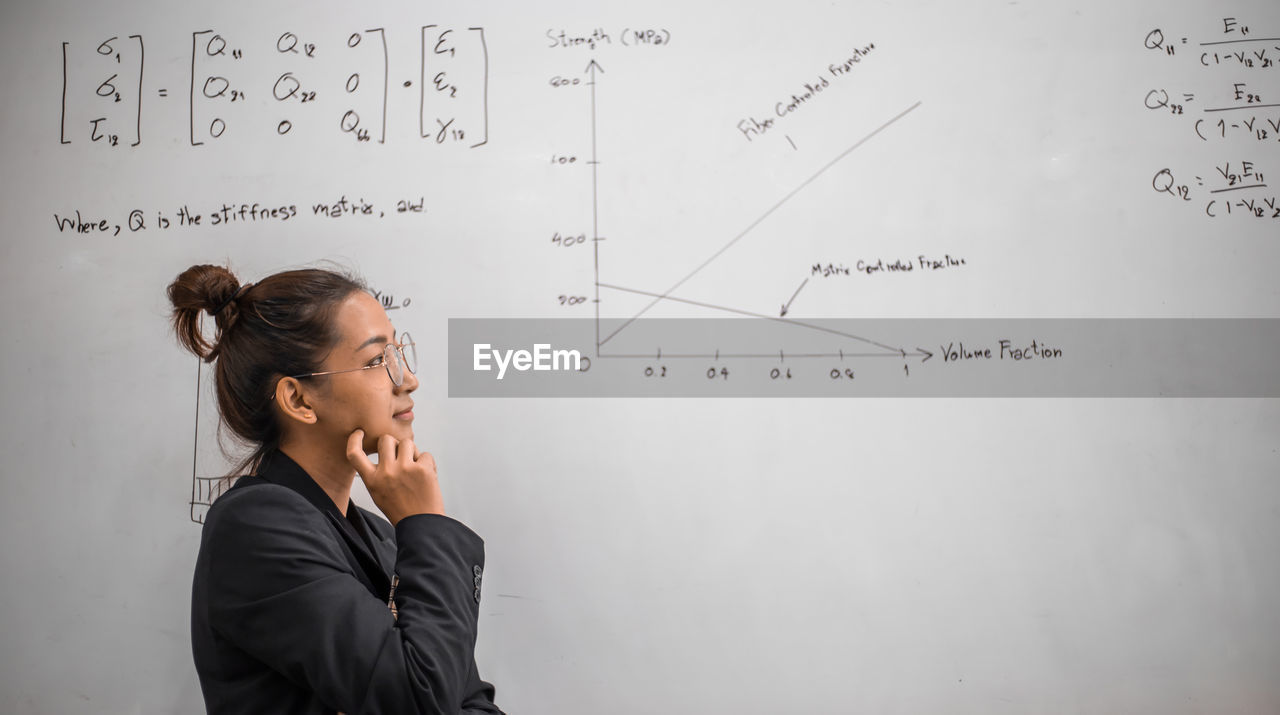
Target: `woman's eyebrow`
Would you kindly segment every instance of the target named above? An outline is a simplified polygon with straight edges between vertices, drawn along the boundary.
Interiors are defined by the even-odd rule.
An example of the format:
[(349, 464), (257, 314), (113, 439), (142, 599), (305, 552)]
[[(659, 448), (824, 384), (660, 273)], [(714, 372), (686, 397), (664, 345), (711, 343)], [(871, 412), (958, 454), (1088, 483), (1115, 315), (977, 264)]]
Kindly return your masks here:
[(389, 342), (388, 338), (381, 335), (371, 337), (365, 341), (355, 349), (355, 352), (359, 352), (370, 345), (378, 344), (382, 344), (384, 345)]

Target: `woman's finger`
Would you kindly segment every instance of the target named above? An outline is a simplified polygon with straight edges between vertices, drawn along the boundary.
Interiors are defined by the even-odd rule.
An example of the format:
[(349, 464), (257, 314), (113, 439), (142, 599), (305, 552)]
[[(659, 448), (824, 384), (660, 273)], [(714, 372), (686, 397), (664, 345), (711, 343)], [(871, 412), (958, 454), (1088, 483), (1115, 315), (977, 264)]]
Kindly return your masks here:
[(384, 470), (395, 462), (396, 458), (396, 447), (397, 441), (389, 434), (383, 434), (378, 440), (379, 466)]
[(407, 467), (414, 463), (417, 451), (412, 439), (405, 439), (398, 444), (398, 458), (401, 465)]
[(425, 464), (432, 474), (436, 474), (436, 464), (433, 455), (429, 452), (424, 451), (419, 453), (419, 454), (415, 461), (421, 464)]
[(349, 462), (363, 479), (367, 479), (375, 473), (375, 467), (364, 452), (363, 447), (364, 431), (358, 428), (349, 435), (346, 451), (346, 456)]

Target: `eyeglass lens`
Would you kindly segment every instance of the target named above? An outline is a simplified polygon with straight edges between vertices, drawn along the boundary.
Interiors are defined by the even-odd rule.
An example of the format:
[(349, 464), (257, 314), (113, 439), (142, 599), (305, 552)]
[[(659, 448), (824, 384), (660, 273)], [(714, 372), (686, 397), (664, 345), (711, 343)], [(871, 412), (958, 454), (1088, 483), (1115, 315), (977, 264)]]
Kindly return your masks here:
[(388, 344), (385, 349), (385, 354), (384, 358), (389, 376), (396, 387), (403, 385), (406, 369), (410, 372), (416, 372), (416, 348), (410, 336), (406, 332), (402, 337), (400, 346)]

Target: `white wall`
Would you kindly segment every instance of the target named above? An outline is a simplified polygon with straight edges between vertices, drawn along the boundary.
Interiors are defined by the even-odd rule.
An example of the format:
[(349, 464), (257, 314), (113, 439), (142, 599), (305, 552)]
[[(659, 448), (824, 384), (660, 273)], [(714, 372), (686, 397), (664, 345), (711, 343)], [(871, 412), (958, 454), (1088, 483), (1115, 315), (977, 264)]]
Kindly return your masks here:
[[(165, 285), (193, 262), (229, 262), (244, 280), (329, 258), (410, 304), (392, 317), (423, 346), (417, 439), (437, 456), (450, 512), (486, 536), (488, 557), (478, 659), (509, 713), (1073, 712), (1256, 713), (1280, 710), (1280, 577), (1274, 550), (1280, 533), (1280, 412), (1275, 399), (450, 399), (444, 367), (447, 318), (590, 316), (594, 304), (561, 308), (559, 294), (595, 295), (592, 246), (555, 247), (551, 234), (592, 231), (589, 86), (551, 87), (596, 62), (600, 282), (662, 293), (798, 188), (804, 187), (675, 293), (686, 300), (775, 312), (817, 264), (952, 254), (967, 264), (940, 272), (811, 280), (794, 301), (790, 317), (1277, 318), (1278, 219), (1222, 214), (1225, 202), (1277, 197), (1269, 187), (1217, 192), (1246, 161), (1280, 184), (1280, 143), (1230, 123), (1280, 121), (1278, 108), (1237, 109), (1236, 82), (1270, 106), (1280, 98), (1280, 69), (1223, 58), (1247, 50), (1280, 61), (1280, 42), (1199, 43), (1280, 37), (1280, 11), (1273, 2), (1201, 3), (872, 3), (380, 3), (227, 2), (187, 10), (163, 2), (57, 2), (0, 9), (3, 97), (2, 419), (0, 711), (30, 713), (199, 711), (188, 633), (189, 583), (200, 531), (190, 514), (196, 361), (168, 333)], [(484, 123), (473, 102), (455, 111), (464, 139), (420, 138), (423, 25), (456, 28), (463, 56), (445, 70), (473, 97), (483, 68), (470, 27), (483, 27), (487, 57), (487, 144), (470, 148)], [(738, 128), (825, 74), (831, 86), (750, 141)], [(222, 204), (297, 205), (295, 218), (210, 225)], [(371, 48), (377, 27), (387, 39), (386, 141), (380, 132), (379, 57), (346, 48), (353, 31)], [(366, 200), (386, 216), (316, 217), (311, 206), (345, 197)], [(629, 318), (649, 299), (602, 289), (601, 314)], [(272, 85), (289, 71), (316, 101), (272, 100)], [(199, 99), (204, 78), (218, 75), (245, 98)], [(337, 128), (351, 107), (376, 131), (366, 143)], [(547, 35), (587, 36), (601, 27), (610, 44), (552, 47)], [(621, 45), (626, 30), (665, 30), (669, 44)], [(316, 46), (314, 57), (276, 52), (284, 32)], [(194, 54), (216, 33), (242, 58)], [(76, 214), (109, 232), (61, 230), (55, 218)], [(1185, 112), (1143, 107), (1150, 90), (1163, 89)], [(871, 43), (876, 47), (845, 76), (829, 68)], [(908, 107), (916, 107), (812, 179), (829, 162)], [(700, 316), (696, 307), (666, 301), (655, 314)], [(396, 201), (422, 197), (424, 214), (396, 214)], [(1153, 191), (1152, 178), (1168, 167), (1172, 194)], [(205, 216), (199, 226), (178, 225), (180, 206)], [(216, 116), (228, 131), (192, 145)], [(196, 471), (216, 474), (216, 452), (205, 450)], [(119, 143), (89, 140), (95, 118)], [(95, 93), (112, 74), (121, 102)], [(1153, 51), (1143, 41), (1157, 27), (1166, 40)], [(342, 89), (357, 70), (363, 95)], [(204, 446), (214, 425), (204, 403)], [(135, 208), (147, 227), (128, 229)]]

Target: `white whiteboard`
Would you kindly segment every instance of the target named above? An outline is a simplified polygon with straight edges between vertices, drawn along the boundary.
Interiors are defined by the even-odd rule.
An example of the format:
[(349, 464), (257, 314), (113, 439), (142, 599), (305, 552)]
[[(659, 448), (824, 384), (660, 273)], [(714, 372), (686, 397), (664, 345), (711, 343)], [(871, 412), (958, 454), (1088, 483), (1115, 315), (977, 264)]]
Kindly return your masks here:
[[(193, 262), (228, 262), (243, 280), (326, 259), (359, 271), (397, 307), (392, 319), (421, 346), (418, 440), (437, 456), (449, 510), (487, 539), (488, 562), (477, 659), (508, 713), (1070, 712), (1253, 713), (1280, 711), (1280, 576), (1274, 549), (1280, 537), (1280, 410), (1275, 399), (450, 399), (445, 346), (449, 318), (630, 317), (659, 295), (654, 317), (703, 317), (707, 305), (796, 318), (1280, 318), (1280, 219), (1273, 218), (1280, 169), (1280, 13), (1274, 1), (1116, 4), (1084, 0), (1072, 3), (536, 3), (228, 3), (185, 9), (164, 2), (9, 2), (2, 12), (3, 96), (3, 452), (0, 711), (21, 713), (184, 712), (202, 708), (188, 640), (189, 586), (200, 529), (192, 519), (196, 364), (168, 334), (164, 286)], [(697, 361), (761, 380), (771, 363)], [(859, 270), (921, 257), (943, 268)], [(793, 370), (827, 369), (828, 362), (795, 360)], [(1183, 359), (1163, 352), (1143, 357), (1154, 365)], [(217, 473), (208, 449), (195, 471)]]

